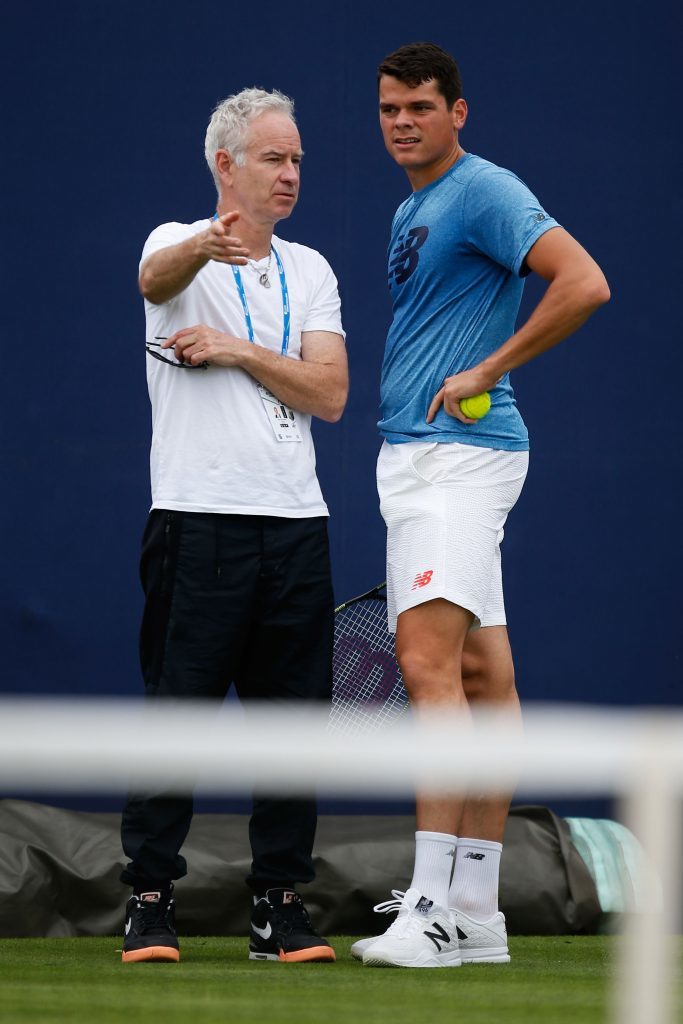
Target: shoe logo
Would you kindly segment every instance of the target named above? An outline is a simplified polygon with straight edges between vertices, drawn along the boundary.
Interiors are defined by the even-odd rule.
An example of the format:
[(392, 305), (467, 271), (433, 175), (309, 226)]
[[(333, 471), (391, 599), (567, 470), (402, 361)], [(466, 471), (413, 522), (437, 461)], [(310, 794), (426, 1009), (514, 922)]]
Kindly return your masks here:
[(422, 896), (419, 900), (415, 906), (415, 910), (419, 912), (424, 914), (428, 913), (430, 909), (433, 905), (433, 901), (428, 900), (426, 897)]
[(130, 917), (126, 922), (125, 926), (124, 933), (127, 937), (131, 929), (132, 925), (132, 920)]
[(468, 852), (463, 859), (473, 859), (479, 861), (485, 859), (485, 855), (481, 853)]
[(411, 590), (424, 587), (431, 582), (433, 574), (433, 570), (428, 570), (416, 575), (412, 585)]
[(447, 944), (451, 941), (451, 937), (448, 934), (439, 924), (434, 924), (434, 932), (425, 930), (423, 934), (434, 942), (437, 952), (441, 952), (442, 947), (439, 943)]
[(283, 905), (292, 903), (296, 901), (297, 897), (297, 893), (293, 891), (284, 891), (282, 901)]
[(467, 939), (468, 938), (467, 934), (464, 933), (459, 926), (456, 926), (456, 929), (457, 937), (459, 941), (463, 941)]
[(272, 932), (272, 928), (270, 922), (268, 922), (266, 928), (260, 928), (252, 922), (252, 929), (256, 935), (260, 936), (263, 940), (270, 938)]
[(160, 902), (161, 897), (161, 893), (157, 891), (158, 892), (149, 892), (140, 894), (139, 898), (140, 902), (156, 903)]

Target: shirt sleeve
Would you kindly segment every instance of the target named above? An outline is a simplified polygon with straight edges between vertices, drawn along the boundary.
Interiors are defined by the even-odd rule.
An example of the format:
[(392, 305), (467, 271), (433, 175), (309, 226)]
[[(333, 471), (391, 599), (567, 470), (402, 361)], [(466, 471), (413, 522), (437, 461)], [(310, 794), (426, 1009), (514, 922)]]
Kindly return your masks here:
[(529, 272), (524, 262), (529, 250), (543, 233), (560, 225), (544, 209), (526, 185), (510, 171), (491, 165), (474, 177), (468, 188), (463, 213), (463, 222), (466, 244), (474, 250), (485, 255), (520, 277)]
[(149, 256), (158, 251), (181, 242), (190, 237), (197, 232), (192, 230), (193, 225), (186, 225), (176, 222), (170, 222), (161, 225), (153, 230), (148, 237), (144, 245), (139, 265), (140, 269), (143, 263)]
[(308, 331), (324, 331), (338, 334), (345, 338), (341, 317), (341, 302), (338, 289), (338, 282), (330, 266), (323, 256), (318, 254), (318, 258), (314, 285), (302, 328), (302, 333)]

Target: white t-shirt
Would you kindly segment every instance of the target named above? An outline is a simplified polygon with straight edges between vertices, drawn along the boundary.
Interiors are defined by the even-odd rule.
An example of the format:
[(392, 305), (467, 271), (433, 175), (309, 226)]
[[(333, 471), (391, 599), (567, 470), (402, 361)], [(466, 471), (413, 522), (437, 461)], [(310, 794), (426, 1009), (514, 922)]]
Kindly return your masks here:
[[(185, 511), (267, 515), (297, 518), (329, 515), (315, 472), (315, 456), (310, 427), (311, 415), (296, 412), (302, 441), (281, 443), (276, 439), (254, 379), (240, 368), (176, 369), (147, 355), (147, 379), (152, 408), (153, 430), (151, 457), (152, 507)], [(249, 340), (244, 311), (231, 266), (210, 260), (183, 292), (160, 306), (145, 300), (147, 343), (159, 336), (169, 337), (180, 329), (201, 324)], [(274, 237), (272, 241), (284, 267), (292, 317), (287, 358), (301, 360), (301, 333), (307, 331), (325, 331), (343, 335), (337, 282), (327, 261), (315, 250)], [(252, 265), (239, 267), (257, 344), (281, 354), (283, 335), (283, 298), (276, 261), (273, 255), (269, 275), (272, 287), (263, 288)], [(189, 225), (169, 222), (153, 230), (144, 247), (140, 264), (154, 252), (180, 242), (210, 227), (208, 218)], [(173, 359), (172, 349), (160, 354)], [(267, 258), (257, 265), (265, 270)]]

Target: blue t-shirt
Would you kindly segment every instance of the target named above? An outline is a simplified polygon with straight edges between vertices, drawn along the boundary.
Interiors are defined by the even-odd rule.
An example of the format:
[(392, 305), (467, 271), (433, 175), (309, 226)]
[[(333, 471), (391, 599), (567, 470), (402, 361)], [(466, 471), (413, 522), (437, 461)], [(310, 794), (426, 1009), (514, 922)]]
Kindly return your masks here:
[(380, 433), (391, 443), (414, 441), (458, 442), (513, 451), (529, 449), (527, 429), (519, 413), (507, 373), (491, 392), (492, 405), (489, 413), (475, 425), (464, 424), (440, 409), (431, 425), (426, 422), (427, 409), (446, 378), (476, 365), (498, 348), (513, 334), (527, 272), (524, 259), (541, 234), (559, 225), (543, 209), (534, 195), (513, 173), (471, 154), (466, 154), (439, 179), (411, 195), (398, 209), (393, 222), (389, 251), (389, 284), (393, 302), (393, 318), (388, 334), (382, 371)]

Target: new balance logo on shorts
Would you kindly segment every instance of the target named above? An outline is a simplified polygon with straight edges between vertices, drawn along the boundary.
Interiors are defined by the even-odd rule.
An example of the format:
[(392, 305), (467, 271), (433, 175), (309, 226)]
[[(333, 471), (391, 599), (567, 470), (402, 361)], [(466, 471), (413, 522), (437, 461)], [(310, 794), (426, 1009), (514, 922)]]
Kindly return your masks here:
[(427, 570), (416, 575), (412, 585), (411, 590), (414, 590), (418, 588), (424, 587), (431, 582), (433, 574), (433, 570)]

